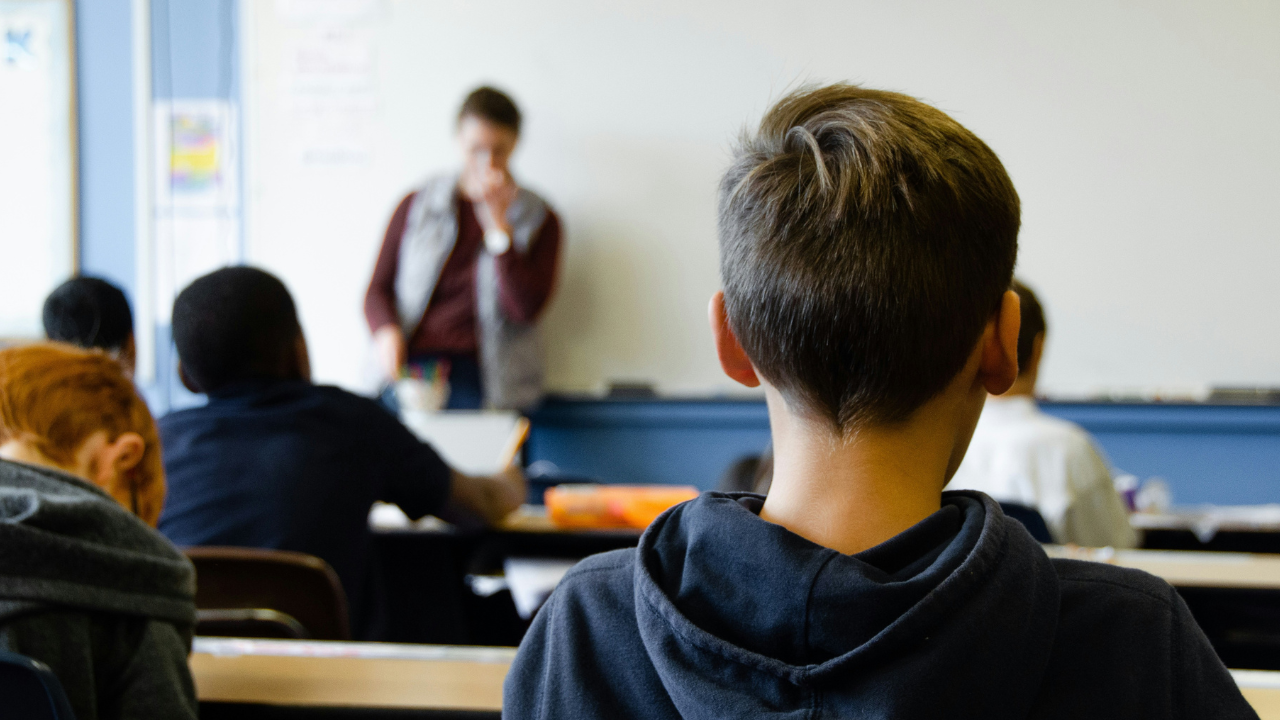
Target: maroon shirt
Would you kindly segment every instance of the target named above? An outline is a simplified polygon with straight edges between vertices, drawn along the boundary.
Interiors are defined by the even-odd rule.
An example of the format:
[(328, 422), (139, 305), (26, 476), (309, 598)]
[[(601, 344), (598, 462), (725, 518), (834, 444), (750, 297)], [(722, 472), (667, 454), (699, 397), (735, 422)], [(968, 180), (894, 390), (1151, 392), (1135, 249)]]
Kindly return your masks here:
[[(407, 342), (409, 356), (451, 353), (474, 353), (478, 350), (476, 292), (476, 264), (483, 247), (483, 229), (476, 216), (472, 202), (457, 194), (455, 199), (459, 226), (457, 242), (445, 264), (423, 317)], [(561, 234), (558, 217), (548, 208), (547, 217), (525, 254), (513, 249), (496, 257), (500, 309), (509, 320), (525, 323), (534, 322), (548, 301), (554, 285)], [(397, 207), (387, 228), (364, 303), (365, 316), (371, 332), (389, 324), (399, 325), (395, 297), (395, 286), (400, 246), (410, 205), (414, 196), (411, 192)]]

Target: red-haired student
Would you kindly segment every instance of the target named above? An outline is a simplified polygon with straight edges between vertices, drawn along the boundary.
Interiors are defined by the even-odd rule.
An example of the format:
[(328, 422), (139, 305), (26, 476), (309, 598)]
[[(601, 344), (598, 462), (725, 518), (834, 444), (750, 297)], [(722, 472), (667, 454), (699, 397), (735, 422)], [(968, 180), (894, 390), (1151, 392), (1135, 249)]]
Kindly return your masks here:
[(48, 663), (62, 683), (78, 720), (142, 718), (196, 718), (197, 705), (187, 663), (194, 621), (194, 572), (189, 562), (153, 528), (163, 505), (165, 483), (155, 422), (120, 364), (107, 354), (56, 344), (38, 344), (0, 350), (0, 557), (0, 648)]

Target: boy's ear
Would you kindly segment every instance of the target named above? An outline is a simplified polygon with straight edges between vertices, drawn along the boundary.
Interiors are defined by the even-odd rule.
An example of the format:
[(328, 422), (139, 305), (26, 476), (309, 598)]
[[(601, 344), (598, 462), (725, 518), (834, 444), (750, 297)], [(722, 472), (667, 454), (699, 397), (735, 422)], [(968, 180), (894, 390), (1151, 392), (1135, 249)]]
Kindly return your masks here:
[(129, 431), (123, 433), (105, 446), (107, 448), (106, 457), (110, 460), (110, 464), (121, 473), (132, 469), (140, 463), (145, 454), (146, 444), (142, 436), (136, 432)]
[(729, 325), (724, 303), (723, 291), (717, 291), (711, 299), (709, 306), (709, 319), (713, 333), (717, 353), (722, 369), (728, 377), (747, 387), (756, 387), (760, 385), (760, 380), (752, 364)]
[(1016, 292), (1009, 290), (1004, 293), (999, 311), (994, 316), (983, 335), (982, 359), (979, 371), (979, 379), (989, 393), (997, 395), (1004, 393), (1013, 385), (1018, 376), (1018, 366), (1017, 347), (1021, 320), (1020, 299)]

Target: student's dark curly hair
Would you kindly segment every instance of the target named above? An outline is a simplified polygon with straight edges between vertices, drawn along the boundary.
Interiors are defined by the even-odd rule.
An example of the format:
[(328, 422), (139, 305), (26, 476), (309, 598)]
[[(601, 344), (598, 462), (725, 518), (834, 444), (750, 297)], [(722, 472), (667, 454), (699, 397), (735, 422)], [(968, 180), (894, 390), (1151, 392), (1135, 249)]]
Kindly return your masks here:
[(202, 392), (212, 392), (238, 381), (279, 378), (287, 375), (296, 362), (297, 342), (301, 330), (294, 303), (287, 289), (278, 278), (260, 269), (240, 266), (220, 269), (195, 280), (175, 298), (172, 316), (172, 333), (183, 372)]

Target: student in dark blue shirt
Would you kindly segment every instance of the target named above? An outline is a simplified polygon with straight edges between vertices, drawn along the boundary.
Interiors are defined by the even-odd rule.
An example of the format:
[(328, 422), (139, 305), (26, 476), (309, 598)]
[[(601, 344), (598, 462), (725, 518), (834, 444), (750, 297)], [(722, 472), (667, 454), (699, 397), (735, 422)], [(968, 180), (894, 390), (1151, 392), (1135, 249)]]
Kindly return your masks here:
[(272, 275), (253, 268), (233, 266), (197, 279), (174, 300), (173, 331), (183, 382), (194, 391), (209, 394), (206, 406), (170, 413), (159, 422), (169, 489), (158, 529), (177, 545), (227, 545), (300, 551), (321, 557), (335, 569), (347, 592), (356, 637), (365, 637), (372, 631), (364, 625), (378, 599), (376, 580), (369, 574), (370, 534), (366, 520), (373, 501), (397, 503), (411, 519), (435, 513), (450, 500), (492, 522), (519, 506), (525, 494), (524, 478), (515, 467), (495, 478), (459, 474), (374, 401), (336, 388), (311, 384), (308, 353), (292, 299), (284, 285)]
[(1257, 718), (1174, 590), (1147, 573), (1096, 563), (1051, 559), (1018, 523), (980, 492), (942, 492), (963, 457), (988, 393), (1007, 391), (1018, 374), (1019, 296), (1009, 290), (1017, 251), (1019, 199), (999, 159), (983, 142), (942, 112), (904, 95), (836, 84), (794, 92), (767, 112), (758, 131), (743, 140), (721, 184), (719, 218), (723, 291), (713, 297), (709, 312), (719, 360), (729, 378), (764, 390), (771, 422), (775, 465), (768, 495), (709, 493), (658, 516), (635, 548), (591, 557), (572, 569), (539, 612), (506, 678), (503, 714), (508, 718), (708, 719), (717, 718), (958, 718), (1019, 720), (1053, 718)]

